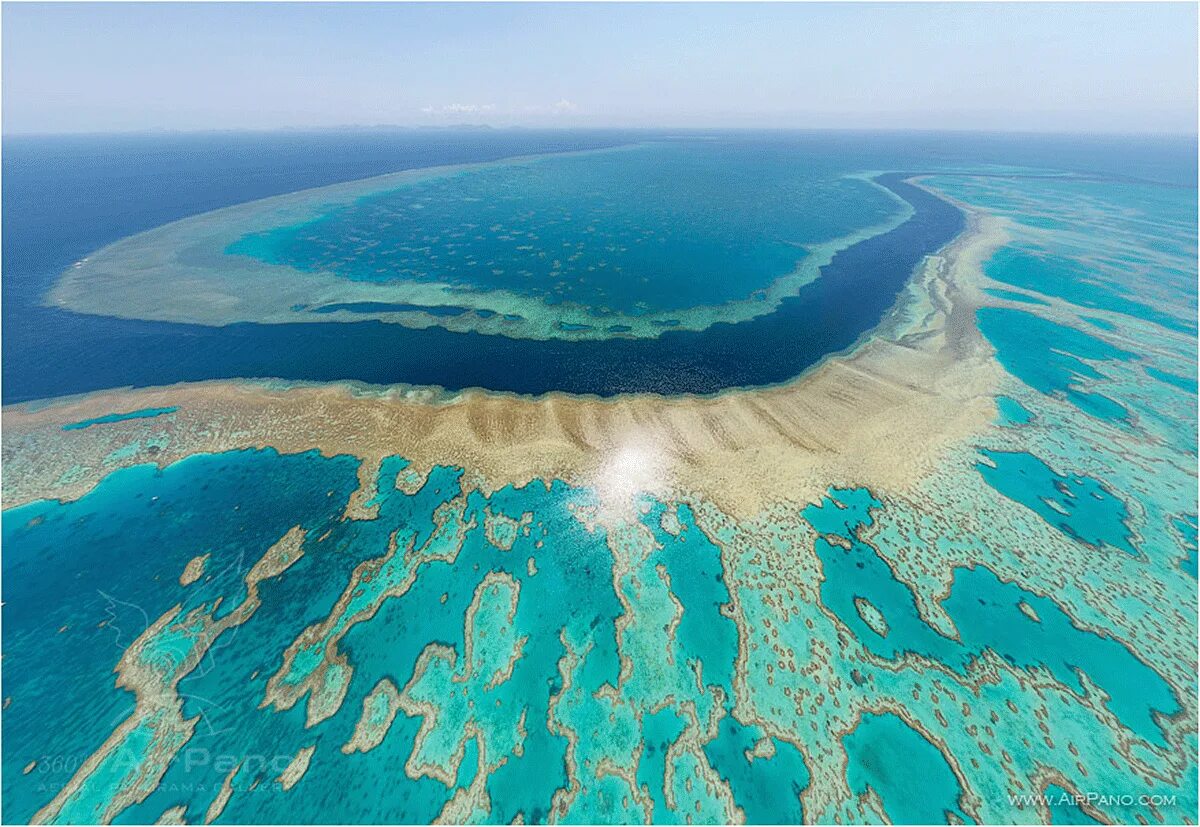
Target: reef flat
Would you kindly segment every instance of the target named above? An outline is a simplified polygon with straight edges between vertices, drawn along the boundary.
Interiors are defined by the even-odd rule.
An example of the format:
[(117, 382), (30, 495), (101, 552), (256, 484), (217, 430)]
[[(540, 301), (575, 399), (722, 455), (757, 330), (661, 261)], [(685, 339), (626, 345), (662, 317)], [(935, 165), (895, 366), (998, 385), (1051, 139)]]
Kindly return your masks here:
[(967, 232), (921, 265), (872, 335), (785, 384), (700, 397), (519, 395), (340, 385), (220, 381), (108, 392), (4, 409), (6, 642), (5, 820), (460, 822), (1154, 822), (1194, 819), (1197, 811), (1195, 191), (1073, 177), (1035, 178), (992, 171), (924, 179), (968, 212)]

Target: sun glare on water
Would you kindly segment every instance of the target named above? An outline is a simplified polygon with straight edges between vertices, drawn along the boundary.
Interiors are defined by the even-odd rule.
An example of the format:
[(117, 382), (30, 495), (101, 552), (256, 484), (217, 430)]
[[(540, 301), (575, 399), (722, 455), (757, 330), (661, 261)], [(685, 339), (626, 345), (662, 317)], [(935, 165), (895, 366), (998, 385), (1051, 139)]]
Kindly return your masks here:
[(640, 435), (634, 434), (621, 439), (603, 459), (596, 471), (592, 484), (598, 507), (597, 515), (601, 521), (618, 521), (635, 519), (651, 497), (665, 493), (670, 479), (670, 463), (668, 455), (651, 441)]

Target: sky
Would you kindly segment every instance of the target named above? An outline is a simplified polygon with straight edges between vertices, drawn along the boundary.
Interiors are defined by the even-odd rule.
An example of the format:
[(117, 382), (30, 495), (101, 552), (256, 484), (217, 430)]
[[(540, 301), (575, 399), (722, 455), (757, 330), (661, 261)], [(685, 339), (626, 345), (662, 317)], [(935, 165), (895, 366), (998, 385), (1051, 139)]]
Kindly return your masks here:
[(1195, 134), (1197, 123), (1197, 4), (724, 3), (344, 4), (334, 3), (42, 4), (5, 2), (2, 9), (3, 133), (32, 133), (477, 124), (538, 127), (728, 127), (936, 129), (1091, 132), (1163, 132)]

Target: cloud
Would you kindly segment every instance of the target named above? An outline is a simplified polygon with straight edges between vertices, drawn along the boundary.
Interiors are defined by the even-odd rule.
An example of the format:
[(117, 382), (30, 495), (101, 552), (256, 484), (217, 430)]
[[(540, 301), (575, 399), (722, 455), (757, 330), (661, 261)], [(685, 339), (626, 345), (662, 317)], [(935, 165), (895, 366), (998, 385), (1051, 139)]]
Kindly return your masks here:
[(552, 104), (536, 104), (524, 106), (522, 111), (527, 114), (550, 115), (558, 115), (573, 114), (579, 111), (578, 105), (567, 99), (563, 98)]
[(494, 104), (473, 104), (452, 103), (436, 106), (430, 105), (422, 107), (420, 111), (424, 114), (437, 116), (452, 115), (477, 114), (493, 112), (496, 108)]
[(498, 106), (494, 104), (460, 103), (432, 104), (423, 106), (418, 110), (423, 117), (434, 119), (447, 119), (476, 118), (495, 123), (521, 122), (526, 119), (547, 120), (570, 117), (580, 113), (580, 106), (565, 97), (551, 103), (535, 103), (522, 105)]

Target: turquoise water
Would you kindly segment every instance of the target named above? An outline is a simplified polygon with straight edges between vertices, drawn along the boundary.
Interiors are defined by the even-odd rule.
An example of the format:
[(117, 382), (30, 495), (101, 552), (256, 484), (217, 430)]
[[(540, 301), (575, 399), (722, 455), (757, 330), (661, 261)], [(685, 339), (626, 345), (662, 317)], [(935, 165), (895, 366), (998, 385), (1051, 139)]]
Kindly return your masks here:
[(976, 466), (988, 484), (1004, 495), (1038, 512), (1046, 521), (1084, 543), (1095, 546), (1104, 543), (1135, 555), (1127, 525), (1128, 515), (1124, 503), (1097, 480), (1083, 476), (1067, 476), (1056, 472), (1035, 456), (1022, 452), (1007, 453), (983, 450), (984, 460)]
[(983, 308), (978, 313), (978, 323), (985, 336), (997, 347), (997, 358), (1010, 373), (1042, 393), (1063, 395), (1085, 413), (1110, 422), (1126, 419), (1129, 413), (1125, 406), (1106, 395), (1084, 389), (1083, 382), (1102, 378), (1104, 374), (1094, 363), (1131, 360), (1134, 354), (1071, 327), (1019, 310), (1003, 308)]
[(1173, 520), (1172, 523), (1179, 534), (1186, 550), (1186, 554), (1179, 567), (1194, 579), (1200, 576), (1198, 553), (1197, 530), (1197, 517), (1194, 513)]
[(1024, 303), (1048, 306), (1049, 302), (1032, 295), (1015, 291), (995, 288), (986, 288), (984, 292), (995, 297), (1013, 301), (1024, 302)]
[[(437, 316), (457, 316), (471, 311), (467, 308), (448, 306), (433, 306), (429, 307), (402, 303), (366, 302), (356, 302), (354, 303), (330, 303), (311, 309), (316, 313), (330, 313), (338, 311), (346, 311), (356, 313), (365, 313), (389, 311), (401, 312), (418, 311), (424, 312)], [(481, 311), (485, 314), (489, 311)]]
[[(1074, 672), (1080, 670), (1105, 689), (1119, 718), (1145, 739), (1162, 743), (1162, 735), (1155, 723), (1155, 714), (1171, 715), (1180, 707), (1169, 686), (1122, 645), (1077, 627), (1055, 602), (1000, 580), (984, 567), (954, 570), (952, 588), (942, 604), (958, 633), (954, 640), (930, 626), (918, 610), (912, 588), (897, 579), (874, 547), (858, 539), (860, 529), (873, 523), (872, 511), (883, 505), (863, 489), (833, 492), (822, 504), (806, 508), (804, 517), (820, 534), (848, 541), (849, 549), (820, 538), (815, 545), (827, 576), (821, 588), (821, 599), (876, 656), (892, 660), (913, 652), (939, 663), (964, 667), (974, 658), (989, 650), (1021, 669), (1048, 669), (1065, 685), (1082, 689)], [(858, 607), (857, 600), (865, 600), (885, 619), (886, 634), (869, 624)], [(1035, 609), (1036, 621), (1020, 610), (1021, 603)]]
[(803, 809), (798, 798), (809, 786), (810, 776), (803, 755), (794, 744), (771, 738), (771, 747), (775, 753), (769, 758), (755, 756), (752, 761), (747, 755), (764, 736), (758, 727), (741, 725), (727, 718), (719, 729), (717, 737), (705, 747), (705, 754), (720, 777), (728, 783), (735, 799), (744, 811), (746, 822), (752, 824), (803, 823)]
[(770, 142), (699, 140), (648, 144), (582, 155), (561, 155), (461, 171), (359, 199), (312, 220), (247, 236), (230, 245), (226, 252), (310, 272), (330, 272), (349, 280), (435, 282), (473, 291), (503, 290), (551, 304), (569, 301), (598, 316), (679, 310), (749, 298), (795, 270), (808, 255), (806, 246), (834, 239), (881, 223), (900, 212), (896, 202), (864, 180), (843, 177), (857, 169), (839, 166), (827, 156), (798, 157), (793, 146)]
[(1033, 414), (1018, 401), (1010, 397), (1001, 395), (996, 399), (999, 412), (999, 422), (1003, 425), (1013, 426), (1026, 424), (1033, 419)]
[[(223, 822), (429, 821), (476, 779), (478, 756), (487, 757), (488, 822), (549, 821), (556, 791), (582, 785), (557, 816), (572, 820), (681, 821), (685, 811), (718, 822), (737, 812), (750, 823), (799, 822), (806, 817), (800, 798), (814, 781), (805, 753), (827, 735), (755, 714), (787, 671), (738, 673), (739, 648), (776, 628), (790, 641), (807, 627), (853, 636), (840, 667), (865, 685), (885, 679), (853, 654), (858, 645), (896, 667), (914, 655), (948, 670), (939, 680), (967, 682), (980, 661), (994, 658), (1037, 680), (1053, 679), (1078, 704), (1094, 683), (1129, 736), (1165, 747), (1162, 721), (1180, 708), (1171, 688), (1123, 644), (1078, 625), (1055, 601), (1001, 580), (983, 566), (957, 569), (942, 605), (958, 633), (952, 638), (932, 628), (882, 557), (895, 551), (885, 533), (869, 544), (860, 537), (889, 510), (864, 489), (837, 490), (793, 519), (793, 528), (812, 527), (823, 572), (819, 603), (774, 626), (759, 625), (751, 608), (768, 561), (742, 558), (733, 573), (689, 506), (649, 502), (636, 523), (608, 528), (586, 525), (592, 494), (558, 483), (504, 489), (488, 497), (464, 487), (460, 470), (436, 467), (411, 495), (408, 463), (394, 456), (380, 468), (374, 520), (345, 521), (340, 515), (357, 483), (355, 462), (344, 457), (284, 456), (268, 450), (196, 456), (160, 471), (142, 465), (109, 475), (94, 491), (70, 503), (39, 502), (4, 512), (5, 580), (15, 596), (5, 607), (10, 706), (5, 713), (5, 818), (27, 821), (131, 711), (131, 696), (113, 687), (111, 668), (123, 649), (176, 600), (201, 620), (169, 624), (145, 655), (174, 671), (197, 646), (206, 653), (177, 685), (183, 714), (198, 726), (180, 741), (152, 717), (133, 730), (140, 746), (118, 749), (89, 776), (58, 819), (95, 819), (105, 813), (114, 791), (130, 785), (130, 755), (158, 749), (164, 778), (145, 797), (116, 812), (121, 823), (147, 822), (177, 804), (198, 820), (234, 766), (234, 789)], [(894, 715), (867, 715), (844, 741), (851, 792), (873, 791), (896, 823), (942, 822), (948, 813), (973, 821), (942, 749), (964, 760), (962, 743), (935, 744)], [(261, 605), (245, 622), (209, 639), (202, 618), (227, 616), (247, 597), (245, 576), (261, 551), (286, 533), (293, 515), (303, 515), (303, 556), (260, 588)], [(399, 689), (406, 705), (372, 751), (342, 753), (364, 708), (376, 726), (382, 718), (364, 699), (384, 679)], [(306, 775), (290, 793), (272, 782), (294, 753), (314, 744), (316, 751)], [(187, 560), (210, 553), (203, 578), (186, 588), (176, 582)], [(637, 792), (603, 770), (636, 763)], [(727, 610), (740, 601), (749, 642)], [(864, 621), (862, 600), (872, 605), (886, 628)], [(725, 787), (705, 788), (696, 774), (707, 768)]]
[[(1083, 308), (1108, 310), (1152, 321), (1169, 329), (1187, 333), (1195, 333), (1194, 313), (1186, 315), (1179, 313), (1183, 308), (1169, 312), (1137, 300), (1128, 285), (1115, 278), (1105, 278), (1105, 271), (1087, 261), (1051, 255), (1044, 252), (1014, 245), (1002, 248), (988, 263), (984, 270), (990, 277), (1015, 286), (1064, 299)], [(1011, 291), (990, 291), (1008, 298), (1018, 295)]]
[[(687, 506), (672, 510), (670, 532), (662, 505), (617, 537), (586, 528), (571, 512), (590, 498), (559, 483), (503, 490), (487, 498), (461, 488), (461, 472), (438, 467), (411, 497), (394, 486), (408, 464), (393, 457), (380, 470), (377, 519), (347, 523), (339, 518), (356, 480), (353, 463), (341, 457), (279, 456), (270, 450), (195, 457), (158, 472), (144, 465), (114, 474), (75, 503), (35, 503), (5, 513), (5, 580), (23, 598), (11, 603), (6, 624), (13, 704), (5, 714), (5, 818), (27, 819), (78, 767), (44, 757), (91, 752), (130, 710), (129, 698), (111, 686), (113, 658), (175, 600), (212, 614), (217, 596), (226, 613), (247, 597), (243, 578), (259, 551), (286, 532), (288, 516), (301, 513), (308, 538), (299, 562), (262, 586), (262, 605), (247, 622), (212, 640), (195, 637), (203, 627), (172, 624), (158, 637), (154, 651), (172, 652), (204, 644), (209, 654), (178, 684), (185, 717), (200, 716), (203, 725), (169, 761), (156, 792), (121, 815), (121, 821), (147, 821), (180, 800), (197, 816), (216, 792), (233, 756), (244, 765), (226, 821), (328, 820), (432, 821), (451, 793), (475, 775), (464, 744), (508, 761), (488, 774), (493, 821), (546, 821), (554, 790), (568, 785), (569, 748), (584, 779), (598, 771), (600, 757), (662, 753), (672, 729), (665, 711), (723, 719), (721, 735), (704, 749), (753, 821), (773, 821), (782, 813), (800, 815), (799, 794), (808, 784), (803, 758), (788, 742), (751, 763), (742, 753), (764, 735), (729, 718), (731, 694), (738, 633), (719, 611), (729, 599), (717, 548), (700, 533)], [(401, 715), (378, 751), (344, 758), (335, 748), (348, 740), (368, 690), (384, 678), (439, 712), (419, 751), (412, 748), (419, 720)], [(286, 710), (258, 707), (272, 672), (287, 686), (310, 680), (314, 698), (345, 691), (327, 721), (306, 732), (300, 705)], [(126, 765), (119, 753), (99, 766), (61, 817), (100, 813)], [(268, 783), (293, 752), (315, 740), (319, 749), (298, 796), (286, 796)], [(288, 667), (280, 658), (301, 632), (324, 617), (337, 618), (320, 650), (301, 646)], [(571, 809), (580, 818), (610, 819), (617, 799), (596, 791)], [(408, 760), (443, 769), (457, 784), (395, 776), (389, 769)], [(610, 542), (647, 556), (615, 585)], [(203, 579), (186, 589), (174, 583), (186, 562), (201, 551), (211, 554)], [(375, 572), (340, 609), (336, 602), (355, 567), (367, 563)], [(684, 611), (672, 637), (652, 618), (676, 600)], [(81, 549), (77, 530), (103, 512), (108, 529)], [(49, 620), (40, 612), (44, 590), (68, 594)], [(662, 772), (645, 778), (646, 794), (665, 807)], [(322, 672), (325, 654), (345, 651), (350, 667)], [(622, 610), (614, 584), (632, 607), (635, 624), (617, 632)], [(64, 680), (72, 691), (53, 706), (38, 701)], [(596, 697), (605, 685), (623, 687), (619, 707)], [(436, 643), (458, 652), (446, 660), (426, 647)], [(639, 665), (623, 676), (618, 649)], [(19, 772), (31, 755), (42, 756), (34, 773)], [(24, 666), (48, 654), (55, 660), (47, 669)], [(662, 720), (643, 735), (637, 716)], [(139, 736), (147, 746), (162, 737), (151, 728)], [(460, 660), (469, 639), (475, 654), (470, 664)], [(473, 739), (463, 734), (468, 721), (479, 730)], [(781, 779), (795, 789), (780, 799)], [(414, 575), (402, 594), (390, 591)], [(123, 566), (101, 565), (115, 555)]]
[(1146, 367), (1146, 373), (1151, 377), (1181, 390), (1187, 391), (1193, 395), (1197, 394), (1197, 381), (1195, 377), (1191, 377), (1181, 376), (1151, 367)]
[(946, 823), (951, 814), (961, 820), (972, 822), (960, 809), (961, 788), (950, 767), (937, 748), (895, 714), (866, 715), (845, 739), (849, 763), (846, 777), (852, 791), (860, 794), (869, 789), (878, 794), (889, 822), (897, 824)]
[[(130, 697), (113, 687), (111, 670), (122, 649), (174, 603), (219, 618), (247, 598), (245, 576), (260, 552), (288, 531), (291, 514), (308, 533), (298, 562), (260, 587), (261, 605), (246, 622), (209, 641), (202, 623), (168, 624), (150, 652), (206, 650), (178, 686), (183, 713), (200, 725), (162, 757), (163, 779), (145, 799), (120, 812), (119, 822), (145, 822), (178, 803), (199, 818), (232, 767), (239, 766), (223, 821), (429, 821), (476, 776), (475, 756), (509, 756), (486, 776), (492, 821), (551, 819), (553, 791), (584, 784), (565, 812), (570, 820), (680, 820), (684, 800), (710, 821), (726, 819), (731, 804), (751, 823), (800, 821), (811, 775), (801, 746), (815, 735), (778, 719), (764, 726), (744, 718), (770, 695), (760, 671), (737, 677), (740, 633), (726, 609), (760, 562), (742, 558), (736, 580), (690, 508), (651, 502), (635, 524), (607, 529), (585, 525), (592, 494), (559, 483), (504, 489), (487, 498), (464, 487), (457, 469), (436, 467), (411, 496), (395, 486), (410, 477), (406, 460), (392, 456), (379, 470), (376, 520), (346, 521), (340, 516), (357, 480), (354, 460), (262, 451), (197, 456), (162, 470), (141, 466), (113, 474), (78, 502), (30, 504), (4, 513), (5, 579), (15, 595), (5, 615), (8, 665), (5, 766), (5, 819), (28, 820), (131, 711)], [(1160, 722), (1179, 708), (1171, 688), (1121, 643), (1081, 628), (1054, 601), (1000, 580), (986, 568), (957, 569), (943, 606), (957, 631), (954, 639), (931, 627), (881, 556), (894, 552), (884, 534), (871, 546), (859, 537), (888, 511), (869, 491), (836, 489), (792, 526), (813, 528), (823, 572), (820, 600), (862, 647), (888, 662), (915, 655), (968, 676), (980, 658), (997, 658), (1030, 675), (1047, 675), (1081, 698), (1084, 676), (1110, 696), (1106, 705), (1134, 737), (1165, 745)], [(963, 816), (960, 787), (938, 747), (893, 715), (868, 715), (845, 741), (851, 791), (877, 793), (888, 816), (902, 824)], [(386, 678), (409, 699), (378, 747), (364, 754), (342, 755), (369, 691)], [(128, 750), (117, 750), (89, 777), (60, 819), (95, 819), (128, 780)], [(315, 743), (318, 750), (297, 790), (289, 793), (270, 782), (298, 749)], [(135, 731), (140, 759), (174, 741), (151, 719)], [(645, 809), (601, 767), (635, 762)], [(686, 781), (706, 765), (727, 787), (730, 804)], [(211, 555), (201, 580), (185, 588), (175, 582), (187, 561), (201, 552)], [(805, 612), (782, 625), (786, 638), (813, 623), (829, 627), (821, 613)], [(300, 691), (292, 700), (264, 703), (270, 680)], [(681, 737), (698, 725), (707, 732), (696, 752)], [(885, 628), (864, 621), (863, 601), (874, 607)], [(744, 615), (752, 639), (767, 631)], [(80, 526), (91, 526), (88, 544), (79, 544)]]
[[(646, 740), (633, 718), (617, 726), (594, 705), (602, 685), (623, 685), (625, 702), (654, 714), (647, 738), (660, 754), (680, 728), (657, 707), (688, 684), (638, 658), (633, 678), (621, 681), (617, 649), (664, 645), (684, 674), (694, 666), (715, 689), (732, 687), (738, 633), (718, 611), (730, 598), (716, 549), (697, 530), (689, 509), (680, 507), (669, 525), (663, 505), (650, 509), (635, 532), (649, 532), (650, 554), (619, 584), (637, 619), (669, 607), (660, 588), (668, 582), (684, 613), (669, 641), (658, 623), (617, 632), (618, 605), (605, 538), (587, 530), (563, 506), (586, 504), (586, 495), (561, 486), (507, 489), (488, 498), (462, 491), (459, 472), (437, 468), (415, 496), (402, 495), (391, 483), (407, 466), (395, 458), (381, 468), (377, 520), (346, 523), (337, 518), (354, 481), (353, 463), (307, 455), (285, 458), (268, 451), (195, 458), (157, 473), (142, 466), (114, 474), (94, 492), (70, 504), (39, 503), (6, 513), (6, 578), (31, 592), (79, 582), (91, 560), (69, 541), (80, 521), (100, 512), (117, 531), (93, 546), (90, 558), (162, 547), (172, 554), (151, 564), (167, 578), (202, 547), (216, 554), (198, 591), (186, 592), (185, 607), (205, 604), (220, 594), (233, 604), (243, 599), (248, 552), (283, 532), (282, 509), (309, 514), (310, 540), (298, 566), (267, 587), (263, 607), (246, 626), (212, 645), (212, 668), (195, 670), (179, 687), (186, 714), (200, 714), (211, 729), (193, 738), (150, 801), (126, 813), (135, 822), (170, 804), (173, 789), (217, 789), (212, 749), (236, 756), (261, 756), (266, 745), (290, 754), (306, 735), (294, 715), (256, 708), (271, 663), (261, 652), (283, 652), (298, 632), (330, 611), (350, 567), (383, 551), (383, 566), (340, 616), (380, 605), (385, 589), (417, 571), (413, 585), (341, 640), (357, 674), (338, 714), (316, 733), (318, 744), (347, 740), (366, 689), (385, 677), (442, 711), (421, 755), (437, 767), (462, 747), (463, 725), (474, 719), (490, 749), (511, 740), (520, 721), (556, 720), (587, 736), (592, 747), (617, 756)], [(946, 605), (960, 633), (958, 643), (933, 632), (916, 614), (912, 598), (871, 549), (853, 538), (881, 503), (859, 490), (833, 492), (835, 498), (803, 515), (819, 533), (851, 540), (852, 553), (818, 540), (827, 582), (821, 599), (866, 643), (881, 637), (860, 623), (847, 584), (878, 608), (889, 627), (883, 658), (911, 650), (946, 663), (960, 662), (960, 651), (995, 651), (1016, 664), (1050, 669), (1073, 686), (1072, 668), (1080, 668), (1109, 692), (1119, 717), (1155, 739), (1151, 710), (1174, 711), (1169, 690), (1120, 646), (1076, 629), (1054, 603), (997, 580), (982, 569), (960, 571)], [(68, 627), (50, 645), (69, 646), (56, 661), (75, 673), (79, 691), (91, 699), (114, 696), (107, 674), (114, 654), (166, 605), (160, 579), (129, 577), (134, 566), (95, 569), (89, 579), (100, 598), (81, 602), (52, 622)], [(307, 806), (324, 818), (430, 820), (450, 792), (436, 782), (394, 782), (395, 796), (344, 796), (345, 790), (371, 789), (358, 760), (336, 759), (316, 763), (306, 776), (303, 800), (265, 794), (234, 797), (229, 818), (263, 822)], [(776, 741), (772, 759), (745, 757), (764, 734), (717, 711), (725, 720), (703, 752), (753, 822), (800, 818), (798, 797), (809, 781), (803, 760), (789, 743)], [(893, 818), (906, 822), (932, 818), (916, 804), (954, 810), (958, 795), (913, 796), (914, 783), (954, 789), (936, 752), (921, 764), (903, 743), (919, 735), (869, 718), (848, 742), (851, 789), (870, 783)], [(562, 762), (568, 741), (548, 728), (527, 726), (523, 754), (492, 774), (488, 786), (506, 806), (497, 816), (545, 820), (550, 792), (569, 783)], [(463, 651), (463, 617), (498, 573), (521, 595), (511, 622), (504, 621), (511, 594), (502, 593), (475, 615), (475, 644), (498, 647), (465, 673), (452, 660), (415, 674), (422, 651), (432, 641)], [(11, 756), (27, 738), (45, 748), (44, 709), (20, 702), (38, 695), (20, 678), (9, 686), (16, 703), (6, 717)], [(9, 618), (14, 663), (45, 654), (36, 605), (18, 601)], [(68, 742), (98, 743), (114, 719), (83, 702), (84, 719), (59, 733)], [(123, 775), (106, 763), (90, 780), (77, 806), (115, 786)], [(36, 804), (42, 789), (21, 796), (38, 777), (6, 774), (17, 782), (5, 796), (16, 815), (24, 799)], [(489, 677), (506, 662), (518, 632), (527, 640), (513, 675), (493, 688)], [(488, 700), (486, 719), (462, 706), (451, 682), (465, 677), (468, 694)], [(488, 515), (504, 515), (531, 530), (481, 532)], [(777, 804), (780, 784), (793, 786), (794, 811)], [(322, 663), (320, 657), (292, 665), (301, 679)], [(386, 554), (389, 545), (417, 550), (402, 562)], [(46, 563), (61, 559), (50, 581), (31, 562)], [(568, 672), (569, 690), (560, 675), (564, 655), (580, 659)], [(578, 594), (590, 594), (586, 611), (565, 604)], [(388, 739), (403, 753), (414, 734), (408, 723), (408, 736)], [(600, 799), (591, 815), (611, 815), (613, 802)], [(1018, 601), (1034, 607), (1037, 626), (1016, 608)], [(538, 551), (539, 540), (555, 537), (554, 552)], [(886, 760), (895, 749), (909, 755), (905, 763)], [(52, 669), (22, 673), (54, 681)], [(254, 519), (256, 535), (245, 537), (245, 518)], [(608, 540), (622, 547), (637, 538), (618, 536)], [(1062, 651), (1062, 663), (1045, 660), (1050, 651)], [(691, 703), (711, 704), (708, 689)], [(452, 777), (471, 767), (460, 758)]]
[(1046, 794), (1049, 798), (1050, 824), (1094, 824), (1101, 823), (1086, 813), (1075, 799), (1075, 794), (1069, 792), (1057, 784), (1051, 784), (1046, 787)]
[(118, 422), (129, 420), (147, 418), (154, 418), (176, 412), (178, 407), (162, 407), (141, 409), (126, 413), (114, 413), (61, 426), (63, 430), (77, 430), (86, 428), (94, 425)]
[[(5, 713), (5, 819), (26, 820), (47, 801), (130, 710), (133, 697), (114, 688), (112, 670), (123, 649), (182, 597), (185, 610), (221, 594), (240, 596), (247, 559), (281, 536), (297, 517), (315, 528), (328, 521), (356, 485), (354, 462), (321, 459), (312, 454), (284, 457), (267, 452), (193, 457), (159, 472), (150, 465), (116, 472), (91, 494), (68, 507), (45, 501), (5, 512), (3, 523), (5, 590), (14, 596), (5, 606), (6, 696), (15, 699)], [(188, 559), (210, 551), (216, 559), (207, 569), (212, 577), (185, 593), (176, 582)], [(344, 561), (328, 557), (323, 576), (345, 576)], [(314, 593), (292, 610), (321, 611), (320, 596)], [(20, 769), (30, 760), (39, 760), (39, 770), (22, 777)], [(253, 521), (238, 520), (234, 506), (254, 514)], [(267, 467), (271, 485), (262, 484)]]

